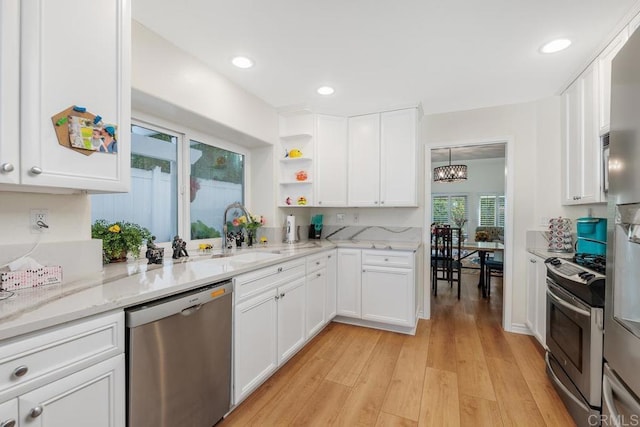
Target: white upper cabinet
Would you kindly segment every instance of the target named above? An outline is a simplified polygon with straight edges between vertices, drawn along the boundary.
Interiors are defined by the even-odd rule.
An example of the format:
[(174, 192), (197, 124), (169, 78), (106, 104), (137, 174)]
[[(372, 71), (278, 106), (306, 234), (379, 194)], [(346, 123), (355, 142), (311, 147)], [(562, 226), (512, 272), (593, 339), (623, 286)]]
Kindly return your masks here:
[(348, 206), (379, 206), (380, 160), (380, 114), (369, 114), (371, 115), (358, 116), (349, 118), (348, 143), (349, 168), (348, 183)]
[[(2, 108), (0, 112), (1, 135), (0, 146), (1, 165), (0, 182), (27, 185), (36, 190), (49, 191), (54, 188), (102, 192), (115, 192), (128, 191), (130, 183), (130, 25), (131, 19), (130, 0), (93, 0), (89, 12), (84, 0), (2, 0), (1, 56)], [(101, 116), (103, 123), (117, 127), (117, 153), (104, 153), (72, 149), (59, 143), (52, 117), (74, 105), (85, 107), (87, 112)], [(17, 69), (20, 76), (19, 87), (14, 76)], [(68, 120), (58, 126), (70, 126)], [(18, 100), (15, 92), (18, 86), (20, 95)], [(21, 188), (2, 187), (9, 190)]]
[(315, 177), (316, 205), (322, 207), (343, 207), (347, 205), (347, 162), (348, 158), (347, 141), (347, 119), (342, 117), (318, 115), (316, 123), (316, 173)]
[(628, 34), (626, 28), (607, 46), (597, 60), (599, 75), (599, 135), (609, 132), (610, 124), (611, 90), (611, 72), (613, 59), (624, 45), (628, 39)]
[(381, 149), (380, 198), (381, 206), (417, 206), (417, 161), (419, 157), (416, 152), (417, 146), (417, 109), (409, 109), (381, 113)]
[(563, 167), (562, 204), (567, 205), (596, 203), (601, 202), (601, 185), (600, 148), (598, 110), (598, 66), (594, 63), (563, 93), (563, 136), (562, 157)]
[(417, 109), (413, 108), (349, 118), (349, 159), (348, 206), (417, 206), (417, 177), (416, 173), (417, 151)]
[(20, 43), (19, 34), (20, 29), (19, 14), (19, 0), (2, 0), (0, 4), (0, 183), (10, 183), (15, 184), (19, 183), (20, 172), (19, 155), (19, 48)]

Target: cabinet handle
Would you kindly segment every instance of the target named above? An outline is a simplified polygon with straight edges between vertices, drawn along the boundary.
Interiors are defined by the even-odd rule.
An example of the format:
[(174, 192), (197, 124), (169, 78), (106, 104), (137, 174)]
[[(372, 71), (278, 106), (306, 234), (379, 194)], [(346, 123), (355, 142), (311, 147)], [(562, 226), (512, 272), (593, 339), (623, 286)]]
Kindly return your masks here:
[(284, 298), (285, 297), (285, 293), (281, 293), (280, 296), (280, 298)]
[(326, 256), (330, 259), (332, 256), (333, 255), (330, 255)]
[[(0, 166), (0, 170), (3, 172), (12, 172), (14, 169), (14, 167), (12, 163), (4, 163)], [(1, 424), (0, 427), (2, 427)]]
[(380, 204), (384, 204), (384, 201), (381, 201)]
[(0, 424), (0, 427), (14, 427), (16, 426), (16, 422), (15, 419), (8, 419)]
[(282, 267), (278, 267), (277, 272), (279, 273), (283, 271), (283, 268)]
[(275, 296), (275, 300), (279, 300), (280, 296), (276, 294)]
[(390, 260), (387, 258), (385, 258), (384, 261), (387, 262)]
[(321, 273), (317, 273), (317, 277), (321, 277)]
[(42, 173), (43, 172), (42, 168), (35, 166), (34, 166), (30, 169), (30, 173), (34, 175), (38, 175)]
[(532, 263), (536, 263), (537, 261), (534, 259), (530, 259), (531, 264)]
[(25, 375), (28, 371), (28, 367), (25, 365), (21, 365), (14, 369), (13, 374), (14, 376), (19, 378)]
[(378, 201), (374, 201), (374, 204), (378, 204)]
[(43, 412), (43, 407), (39, 405), (33, 408), (29, 411), (29, 416), (32, 418), (36, 418), (40, 416)]
[(316, 265), (320, 265), (320, 262), (318, 261), (317, 260)]
[(320, 201), (318, 201), (318, 204), (320, 205), (323, 203)]

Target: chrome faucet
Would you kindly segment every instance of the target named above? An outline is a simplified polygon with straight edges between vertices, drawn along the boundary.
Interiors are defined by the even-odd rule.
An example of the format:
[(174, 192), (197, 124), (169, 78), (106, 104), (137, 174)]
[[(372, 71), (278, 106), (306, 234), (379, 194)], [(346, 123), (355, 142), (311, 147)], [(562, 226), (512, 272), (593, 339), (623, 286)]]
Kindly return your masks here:
[(224, 212), (223, 219), (223, 223), (222, 250), (222, 254), (226, 253), (226, 250), (231, 248), (227, 233), (228, 233), (227, 219), (227, 215), (230, 210), (235, 209), (239, 209), (243, 212), (247, 219), (248, 223), (254, 222), (250, 214), (244, 205), (238, 202), (234, 202), (226, 207)]

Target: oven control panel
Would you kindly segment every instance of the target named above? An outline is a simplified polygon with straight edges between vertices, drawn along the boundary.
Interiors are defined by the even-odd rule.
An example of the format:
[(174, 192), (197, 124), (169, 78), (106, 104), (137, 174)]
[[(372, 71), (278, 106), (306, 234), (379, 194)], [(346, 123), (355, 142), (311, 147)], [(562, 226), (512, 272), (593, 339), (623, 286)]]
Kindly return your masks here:
[(552, 281), (588, 304), (595, 307), (600, 307), (604, 306), (604, 289), (605, 277), (604, 275), (575, 264), (568, 260), (552, 257), (545, 260), (548, 280)]

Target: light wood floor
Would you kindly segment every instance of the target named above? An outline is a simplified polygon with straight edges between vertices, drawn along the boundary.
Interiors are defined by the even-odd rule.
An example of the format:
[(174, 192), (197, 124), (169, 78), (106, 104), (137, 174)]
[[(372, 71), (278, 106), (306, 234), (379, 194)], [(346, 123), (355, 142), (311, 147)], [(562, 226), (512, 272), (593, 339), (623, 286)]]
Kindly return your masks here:
[(335, 323), (331, 323), (314, 339), (217, 426), (255, 425), (260, 426), (290, 425), (303, 426), (519, 426), (570, 426), (575, 425), (546, 376), (542, 349), (532, 337), (504, 332), (501, 327), (502, 305), (501, 279), (493, 278), (490, 302), (478, 297), (477, 275), (463, 274), (463, 295), (460, 301), (446, 283), (440, 282), (438, 296), (432, 304), (432, 320), (420, 320), (415, 337)]

